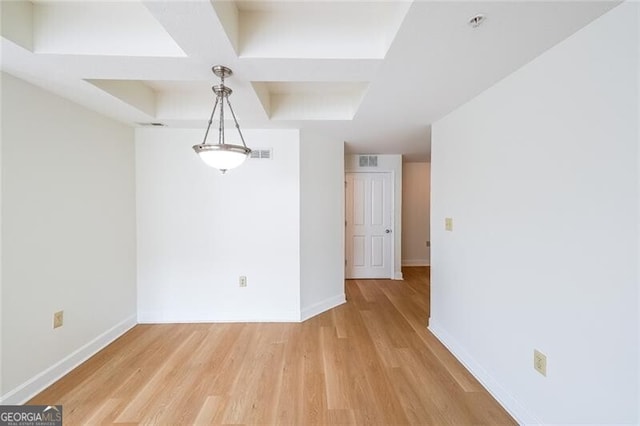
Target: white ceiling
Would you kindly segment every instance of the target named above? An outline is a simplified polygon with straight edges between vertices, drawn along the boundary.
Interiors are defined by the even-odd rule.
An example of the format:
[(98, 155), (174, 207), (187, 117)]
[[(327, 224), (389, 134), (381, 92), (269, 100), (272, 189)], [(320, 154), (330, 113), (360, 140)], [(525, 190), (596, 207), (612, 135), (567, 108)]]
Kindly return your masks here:
[[(164, 1), (54, 1), (1, 0), (2, 29), (1, 60), (2, 70), (128, 124), (160, 122), (172, 127), (205, 127), (214, 99), (209, 86), (218, 82), (210, 67), (219, 64), (232, 68), (235, 74), (225, 82), (234, 90), (230, 99), (242, 128), (305, 128), (345, 141), (348, 153), (403, 154), (408, 161), (425, 161), (430, 155), (430, 124), (476, 95), (619, 3), (610, 1), (540, 1), (462, 2), (454, 1), (247, 1), (172, 0)], [(480, 12), (488, 18), (478, 29), (467, 25), (468, 19)]]

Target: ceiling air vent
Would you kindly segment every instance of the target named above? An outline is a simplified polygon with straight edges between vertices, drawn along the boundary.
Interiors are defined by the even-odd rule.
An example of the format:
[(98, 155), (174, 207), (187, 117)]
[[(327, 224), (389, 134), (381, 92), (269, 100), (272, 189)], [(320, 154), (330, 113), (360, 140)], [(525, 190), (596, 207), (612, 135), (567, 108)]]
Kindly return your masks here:
[(251, 159), (271, 159), (272, 157), (272, 149), (252, 149), (250, 156)]
[(362, 167), (377, 167), (378, 165), (378, 156), (376, 155), (363, 155), (359, 156), (359, 166)]

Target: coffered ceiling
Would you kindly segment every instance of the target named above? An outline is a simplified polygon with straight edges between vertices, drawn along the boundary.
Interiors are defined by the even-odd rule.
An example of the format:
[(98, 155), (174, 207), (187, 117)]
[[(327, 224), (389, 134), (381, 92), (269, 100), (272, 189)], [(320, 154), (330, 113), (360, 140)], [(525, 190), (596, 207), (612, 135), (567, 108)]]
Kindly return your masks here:
[[(345, 141), (348, 153), (403, 154), (408, 161), (427, 160), (430, 152), (430, 124), (478, 94), (619, 3), (608, 1), (501, 1), (332, 1), (328, 0), (290, 1), (211, 1), (207, 0), (121, 1), (2, 0), (1, 57), (2, 70), (128, 124), (159, 122), (171, 127), (204, 128), (214, 102), (210, 87), (219, 80), (210, 72), (213, 65), (227, 65), (235, 72), (226, 82), (233, 90), (231, 101), (242, 128), (295, 128), (306, 129)], [(469, 18), (480, 13), (487, 18), (477, 29), (468, 25)]]

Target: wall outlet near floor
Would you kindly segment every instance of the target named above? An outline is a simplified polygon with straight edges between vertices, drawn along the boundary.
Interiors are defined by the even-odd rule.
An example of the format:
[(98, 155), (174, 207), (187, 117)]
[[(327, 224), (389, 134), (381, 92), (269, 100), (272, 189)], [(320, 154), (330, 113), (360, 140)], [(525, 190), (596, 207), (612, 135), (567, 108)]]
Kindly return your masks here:
[(240, 276), (239, 279), (239, 287), (247, 287), (247, 277), (245, 276)]
[(63, 326), (63, 311), (57, 311), (59, 312), (55, 312), (53, 316), (53, 329), (58, 328)]
[(547, 359), (546, 355), (537, 350), (534, 350), (534, 369), (544, 376), (546, 377), (547, 369)]

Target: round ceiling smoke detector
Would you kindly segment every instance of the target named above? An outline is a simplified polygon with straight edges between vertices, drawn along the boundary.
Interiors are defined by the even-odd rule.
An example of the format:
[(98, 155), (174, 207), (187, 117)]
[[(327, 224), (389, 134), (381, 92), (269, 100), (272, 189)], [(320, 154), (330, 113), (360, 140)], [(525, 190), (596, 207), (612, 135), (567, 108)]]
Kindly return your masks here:
[(469, 19), (467, 24), (473, 28), (477, 28), (486, 20), (486, 16), (482, 14), (477, 14)]

